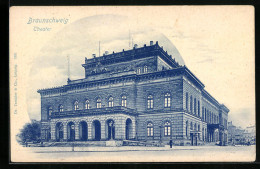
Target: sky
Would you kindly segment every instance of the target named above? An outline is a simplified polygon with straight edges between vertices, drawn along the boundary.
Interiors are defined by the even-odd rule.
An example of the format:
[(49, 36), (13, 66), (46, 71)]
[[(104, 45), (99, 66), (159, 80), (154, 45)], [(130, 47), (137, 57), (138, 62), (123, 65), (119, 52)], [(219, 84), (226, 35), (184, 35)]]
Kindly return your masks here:
[[(254, 70), (255, 66), (254, 45), (254, 12), (252, 7), (246, 7), (222, 6), (224, 7), (206, 8), (202, 7), (192, 8), (178, 7), (154, 8), (150, 7), (142, 8), (138, 7), (134, 8), (114, 8), (110, 7), (102, 9), (93, 7), (88, 11), (84, 13), (83, 9), (77, 11), (80, 15), (71, 19), (69, 23), (54, 33), (35, 51), (31, 64), (29, 80), (31, 85), (27, 87), (27, 93), (28, 113), (32, 119), (40, 119), (40, 96), (36, 91), (38, 89), (64, 85), (67, 83), (67, 56), (70, 56), (70, 68), (71, 80), (75, 79), (84, 78), (84, 70), (82, 66), (86, 57), (91, 58), (93, 53), (98, 54), (98, 42), (101, 41), (101, 56), (106, 50), (110, 53), (129, 49), (129, 30), (134, 43), (138, 44), (140, 48), (145, 44), (149, 44), (150, 40), (159, 41), (159, 45), (164, 47), (180, 64), (185, 65), (200, 79), (209, 93), (221, 103), (225, 104), (230, 109), (229, 116), (229, 121), (232, 121), (234, 125), (245, 127), (255, 123), (255, 90), (254, 81), (255, 75)], [(76, 14), (75, 10), (71, 10), (70, 15)]]

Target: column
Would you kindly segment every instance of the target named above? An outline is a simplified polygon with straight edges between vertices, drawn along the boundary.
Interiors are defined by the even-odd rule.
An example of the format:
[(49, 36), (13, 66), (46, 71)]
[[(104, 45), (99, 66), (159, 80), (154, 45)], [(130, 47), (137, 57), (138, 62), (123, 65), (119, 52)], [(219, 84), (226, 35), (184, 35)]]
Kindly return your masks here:
[(187, 133), (187, 138), (189, 141), (190, 137), (190, 128), (188, 124)]
[(121, 118), (119, 126), (119, 130), (120, 130), (119, 136), (121, 140), (125, 140), (126, 139), (125, 135), (126, 137), (126, 119), (125, 118)]
[(68, 134), (67, 127), (67, 123), (63, 123), (64, 128), (63, 131), (63, 135), (64, 141), (67, 141), (67, 132)]
[(212, 137), (212, 141), (215, 142), (215, 130), (213, 128)]
[(132, 120), (132, 125), (131, 130), (130, 139), (132, 139), (136, 138), (136, 125), (135, 120)]
[(90, 121), (87, 122), (88, 128), (88, 140), (93, 140), (94, 138), (92, 135), (92, 122)]
[(51, 129), (51, 140), (53, 141), (57, 140), (56, 139), (55, 135), (56, 133), (55, 123), (51, 123), (50, 127), (51, 127), (50, 131)]
[(79, 122), (75, 122), (75, 140), (79, 140)]
[(101, 140), (106, 140), (107, 139), (106, 136), (106, 131), (105, 133), (106, 125), (106, 121), (102, 119), (101, 121), (100, 119), (101, 127)]
[(208, 137), (210, 143), (211, 141), (211, 131), (209, 129), (209, 139)]

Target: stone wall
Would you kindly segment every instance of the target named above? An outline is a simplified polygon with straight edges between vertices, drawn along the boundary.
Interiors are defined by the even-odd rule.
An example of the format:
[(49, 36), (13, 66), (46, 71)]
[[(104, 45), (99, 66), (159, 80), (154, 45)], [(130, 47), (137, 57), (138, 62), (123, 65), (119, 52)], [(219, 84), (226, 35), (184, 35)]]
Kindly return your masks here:
[[(139, 112), (143, 112), (143, 111), (147, 112), (157, 110), (182, 110), (183, 105), (182, 96), (183, 98), (182, 91), (182, 80), (180, 76), (175, 76), (177, 77), (168, 78), (154, 79), (156, 80), (141, 81), (137, 83), (136, 88), (137, 97), (136, 100), (136, 107)], [(164, 98), (166, 93), (170, 93), (171, 103), (169, 108), (165, 108), (164, 105)], [(153, 108), (149, 109), (147, 105), (148, 100), (147, 100), (149, 95), (153, 95)]]
[(51, 106), (53, 110), (53, 112), (58, 112), (58, 108), (61, 103), (64, 107), (64, 111), (73, 111), (74, 109), (74, 102), (78, 100), (79, 106), (79, 110), (81, 110), (85, 109), (85, 104), (86, 100), (89, 100), (90, 108), (96, 108), (96, 104), (97, 98), (100, 98), (102, 107), (108, 107), (108, 98), (112, 96), (114, 102), (114, 106), (121, 106), (121, 97), (126, 94), (127, 100), (127, 107), (130, 108), (134, 109), (135, 107), (135, 89), (133, 83), (131, 83), (125, 84), (121, 83), (119, 84), (118, 84), (103, 86), (99, 88), (92, 88), (84, 89), (73, 92), (67, 93), (63, 95), (57, 96), (45, 97), (41, 99), (41, 106), (42, 120), (47, 120), (48, 115), (47, 114), (47, 109)]

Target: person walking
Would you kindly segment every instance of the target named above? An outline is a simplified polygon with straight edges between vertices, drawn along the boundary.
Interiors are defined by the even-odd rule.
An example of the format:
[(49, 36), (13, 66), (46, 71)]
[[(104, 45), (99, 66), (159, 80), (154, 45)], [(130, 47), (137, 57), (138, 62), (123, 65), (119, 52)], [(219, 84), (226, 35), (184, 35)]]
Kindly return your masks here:
[(171, 139), (169, 143), (170, 144), (170, 148), (172, 148), (172, 145), (173, 143)]

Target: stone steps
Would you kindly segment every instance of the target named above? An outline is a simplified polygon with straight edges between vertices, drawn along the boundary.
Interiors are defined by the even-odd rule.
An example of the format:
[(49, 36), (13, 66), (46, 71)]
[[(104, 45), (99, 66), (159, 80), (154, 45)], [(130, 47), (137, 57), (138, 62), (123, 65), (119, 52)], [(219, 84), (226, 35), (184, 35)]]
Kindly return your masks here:
[(164, 145), (162, 144), (161, 144), (158, 142), (152, 142), (138, 141), (124, 140), (123, 142), (123, 146), (140, 146), (155, 147), (160, 147)]
[(73, 147), (71, 146), (80, 147), (84, 147), (91, 146), (89, 147), (102, 146), (106, 146), (106, 141), (86, 141), (82, 142), (77, 141), (73, 142), (48, 142), (43, 144), (44, 146), (49, 147)]

